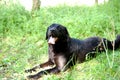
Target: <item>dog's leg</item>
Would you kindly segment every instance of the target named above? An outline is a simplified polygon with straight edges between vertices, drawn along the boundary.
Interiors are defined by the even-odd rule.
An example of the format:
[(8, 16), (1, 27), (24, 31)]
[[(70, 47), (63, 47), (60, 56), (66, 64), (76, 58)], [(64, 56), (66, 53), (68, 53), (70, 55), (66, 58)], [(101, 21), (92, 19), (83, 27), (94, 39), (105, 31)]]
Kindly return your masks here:
[(120, 46), (120, 35), (117, 36), (115, 41), (110, 41), (104, 38), (103, 39), (103, 46), (104, 44), (106, 49), (107, 48), (113, 50), (114, 49), (115, 50), (119, 48)]
[(117, 36), (115, 42), (115, 49), (119, 48), (120, 46), (120, 34), (118, 35)]
[(29, 71), (31, 73), (36, 71), (36, 69), (40, 68), (44, 68), (45, 67), (54, 65), (54, 63), (50, 60), (48, 60), (48, 61), (44, 63), (34, 67), (30, 69), (24, 71), (28, 73)]
[(43, 76), (44, 75), (50, 74), (54, 74), (58, 73), (63, 69), (64, 69), (65, 66), (67, 61), (66, 62), (66, 58), (63, 56), (56, 56), (55, 58), (55, 62), (56, 66), (53, 68), (42, 71), (41, 71), (38, 73), (34, 75), (30, 75), (26, 78), (31, 79), (37, 79)]
[(47, 75), (49, 73), (54, 73), (55, 74), (60, 72), (60, 70), (56, 67), (54, 67), (54, 68), (42, 71), (41, 71), (38, 73), (34, 75), (30, 75), (26, 77), (29, 79), (34, 79), (32, 80), (36, 79), (35, 80), (43, 76), (43, 75)]
[(39, 65), (34, 67), (31, 69), (25, 70), (25, 72), (29, 72), (32, 73), (32, 72), (37, 70), (35, 69), (47, 67), (55, 64), (53, 62), (51, 59), (53, 59), (53, 54), (54, 54), (49, 48), (49, 57), (48, 61)]

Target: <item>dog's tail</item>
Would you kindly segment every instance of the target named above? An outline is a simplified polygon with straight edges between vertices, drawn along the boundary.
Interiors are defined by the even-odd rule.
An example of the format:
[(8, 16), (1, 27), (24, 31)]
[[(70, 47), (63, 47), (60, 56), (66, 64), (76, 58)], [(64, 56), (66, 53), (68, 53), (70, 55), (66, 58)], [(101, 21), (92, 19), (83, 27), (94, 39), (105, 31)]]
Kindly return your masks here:
[(119, 48), (120, 46), (120, 35), (117, 35), (116, 39), (114, 41), (110, 41), (106, 39), (103, 39), (103, 42), (106, 48), (113, 50), (115, 50)]

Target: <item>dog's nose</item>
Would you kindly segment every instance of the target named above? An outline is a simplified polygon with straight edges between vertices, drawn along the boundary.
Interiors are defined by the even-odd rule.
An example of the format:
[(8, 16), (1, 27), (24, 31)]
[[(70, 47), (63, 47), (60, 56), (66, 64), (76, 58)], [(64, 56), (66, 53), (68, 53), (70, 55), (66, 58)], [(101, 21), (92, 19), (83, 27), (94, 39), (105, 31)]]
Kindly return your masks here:
[(51, 37), (50, 37), (48, 41), (48, 44), (55, 44), (55, 38)]
[(51, 36), (48, 41), (48, 44), (55, 44), (55, 42), (56, 42), (58, 38), (54, 37)]

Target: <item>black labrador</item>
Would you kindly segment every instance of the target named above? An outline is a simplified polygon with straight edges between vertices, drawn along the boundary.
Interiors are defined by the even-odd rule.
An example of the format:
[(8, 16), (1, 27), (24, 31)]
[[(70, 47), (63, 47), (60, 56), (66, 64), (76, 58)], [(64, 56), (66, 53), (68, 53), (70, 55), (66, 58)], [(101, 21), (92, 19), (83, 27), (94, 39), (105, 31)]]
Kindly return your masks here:
[(58, 72), (63, 71), (65, 70), (76, 63), (76, 62), (80, 62), (80, 63), (84, 61), (85, 61), (87, 55), (92, 56), (90, 57), (95, 57), (96, 53), (97, 52), (101, 52), (106, 50), (107, 49), (116, 50), (120, 45), (120, 35), (117, 36), (115, 41), (110, 41), (104, 38), (96, 37), (91, 37), (84, 40), (80, 40), (76, 39), (70, 37), (68, 32), (66, 28), (66, 27), (63, 26), (59, 24), (53, 24), (49, 26), (46, 33), (46, 39), (48, 42), (48, 51), (49, 49), (48, 53), (49, 57), (48, 61), (44, 63), (34, 67), (31, 69), (25, 71), (25, 72), (29, 72), (36, 71), (37, 68), (43, 68), (47, 66), (54, 65), (55, 65), (55, 66), (49, 69), (42, 71), (41, 71), (38, 73), (34, 75), (30, 75), (29, 74), (28, 79), (37, 79), (49, 73), (60, 73)]

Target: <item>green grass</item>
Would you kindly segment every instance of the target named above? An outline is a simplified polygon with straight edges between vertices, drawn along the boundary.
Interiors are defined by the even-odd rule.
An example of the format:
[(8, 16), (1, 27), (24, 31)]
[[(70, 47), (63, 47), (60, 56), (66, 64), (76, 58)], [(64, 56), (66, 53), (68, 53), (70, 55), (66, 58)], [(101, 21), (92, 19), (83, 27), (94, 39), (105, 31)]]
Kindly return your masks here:
[[(97, 36), (104, 37), (111, 40), (115, 39), (115, 35), (120, 34), (120, 9), (119, 0), (113, 0), (108, 3), (103, 5), (102, 5), (90, 7), (84, 7), (86, 6), (80, 7), (76, 6), (74, 7), (70, 7), (65, 5), (52, 8), (41, 8), (40, 11), (37, 11), (32, 14), (29, 12), (24, 10), (22, 7), (14, 5), (10, 6), (0, 5), (0, 80), (6, 80), (4, 79), (11, 80), (24, 80), (26, 76), (29, 74), (24, 73), (24, 70), (46, 61), (48, 55), (47, 54), (47, 43), (45, 39), (45, 35), (47, 27), (51, 24), (54, 23), (59, 23), (67, 27), (71, 37), (77, 38), (80, 39), (84, 39), (91, 36)], [(108, 53), (103, 52), (103, 54), (99, 55), (95, 58), (91, 60), (89, 60), (81, 64), (78, 64), (68, 70), (57, 75), (48, 75), (43, 77), (42, 79), (45, 80), (119, 80), (120, 78), (120, 50), (119, 48), (116, 52), (110, 51), (106, 52)]]

